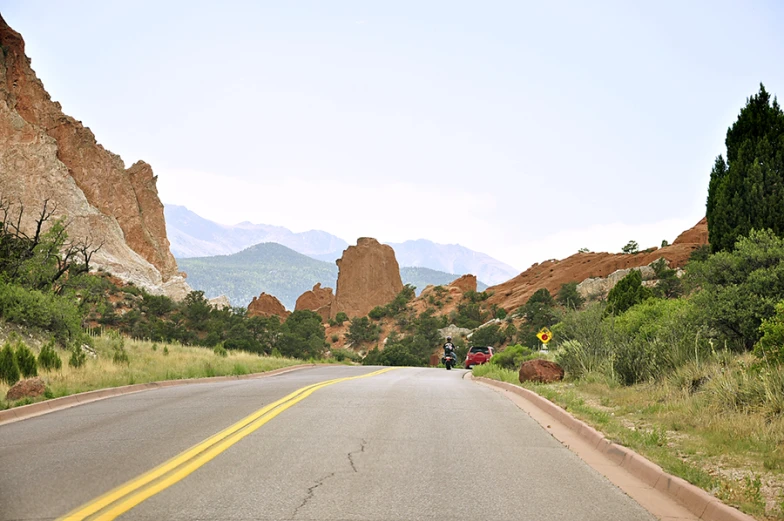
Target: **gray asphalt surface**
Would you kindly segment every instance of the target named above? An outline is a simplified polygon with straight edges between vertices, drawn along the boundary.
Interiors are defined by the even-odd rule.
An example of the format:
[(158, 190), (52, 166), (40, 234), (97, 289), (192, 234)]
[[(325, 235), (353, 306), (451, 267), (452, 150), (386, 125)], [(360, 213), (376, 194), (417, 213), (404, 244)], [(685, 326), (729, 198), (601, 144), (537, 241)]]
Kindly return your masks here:
[[(653, 517), (553, 438), (545, 430), (508, 400), (487, 388), (462, 379), (463, 371), (409, 368), (325, 387), (287, 410), (179, 482), (119, 517), (124, 520), (527, 520), (651, 521)], [(353, 367), (319, 367), (263, 379), (167, 388), (104, 400), (0, 427), (0, 520), (54, 519), (141, 474), (279, 398), (314, 382), (370, 372), (377, 368)]]

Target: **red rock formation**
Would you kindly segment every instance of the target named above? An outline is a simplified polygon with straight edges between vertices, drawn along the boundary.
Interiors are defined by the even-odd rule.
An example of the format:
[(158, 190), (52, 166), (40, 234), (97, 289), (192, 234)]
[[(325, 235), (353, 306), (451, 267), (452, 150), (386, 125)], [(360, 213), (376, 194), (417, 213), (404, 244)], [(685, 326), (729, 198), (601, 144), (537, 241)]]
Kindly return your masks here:
[(707, 218), (703, 218), (699, 223), (692, 228), (685, 231), (674, 240), (673, 245), (686, 244), (693, 244), (704, 245), (709, 243), (709, 236), (707, 222)]
[(298, 298), (295, 305), (295, 310), (310, 310), (319, 314), (325, 322), (330, 318), (331, 308), (335, 298), (331, 288), (322, 288), (321, 283), (317, 283), (312, 290), (307, 291)]
[(707, 224), (704, 218), (693, 228), (683, 233), (672, 245), (652, 251), (635, 254), (578, 253), (560, 261), (554, 260), (536, 264), (516, 277), (502, 284), (488, 288), (487, 293), (494, 293), (488, 300), (488, 304), (495, 304), (511, 312), (524, 304), (533, 293), (542, 288), (547, 288), (554, 296), (559, 291), (562, 284), (572, 282), (579, 283), (588, 278), (597, 277), (605, 277), (620, 269), (645, 266), (663, 257), (668, 261), (671, 268), (683, 267), (694, 250), (707, 243)]
[(277, 316), (284, 320), (291, 314), (276, 297), (262, 292), (259, 297), (253, 297), (252, 302), (248, 305), (247, 312), (248, 316), (268, 317), (273, 316)]
[(399, 268), (392, 246), (381, 244), (374, 238), (359, 238), (356, 246), (349, 246), (343, 253), (342, 258), (336, 261), (339, 269), (334, 306), (331, 307), (331, 318), (335, 318), (338, 312), (344, 312), (350, 317), (361, 317), (367, 315), (373, 307), (386, 305), (403, 289)]
[(35, 378), (21, 380), (12, 386), (8, 391), (6, 396), (6, 400), (13, 401), (28, 397), (32, 398), (43, 395), (45, 392), (45, 385), (42, 379), (37, 377)]
[(564, 371), (558, 364), (546, 360), (538, 359), (534, 359), (523, 363), (520, 368), (518, 376), (521, 383), (527, 381), (549, 383), (562, 380), (564, 376)]
[(459, 289), (464, 293), (470, 291), (477, 291), (477, 277), (474, 275), (468, 274), (462, 276), (449, 284), (449, 286), (455, 287)]
[(23, 39), (0, 18), (0, 44), (4, 52), (0, 56), (0, 184), (3, 198), (23, 204), (29, 215), (22, 224), (29, 226), (32, 216), (46, 199), (57, 206), (56, 216), (66, 217), (72, 222), (68, 232), (75, 238), (91, 238), (94, 244), (104, 244), (93, 260), (94, 265), (103, 267), (126, 280), (132, 281), (154, 292), (164, 292), (168, 283), (171, 296), (183, 296), (188, 289), (178, 272), (176, 263), (169, 250), (162, 205), (157, 195), (156, 180), (149, 165), (140, 161), (127, 169), (120, 157), (100, 146), (91, 131), (80, 122), (64, 114), (59, 103), (53, 102), (30, 66), (30, 59), (25, 55)]

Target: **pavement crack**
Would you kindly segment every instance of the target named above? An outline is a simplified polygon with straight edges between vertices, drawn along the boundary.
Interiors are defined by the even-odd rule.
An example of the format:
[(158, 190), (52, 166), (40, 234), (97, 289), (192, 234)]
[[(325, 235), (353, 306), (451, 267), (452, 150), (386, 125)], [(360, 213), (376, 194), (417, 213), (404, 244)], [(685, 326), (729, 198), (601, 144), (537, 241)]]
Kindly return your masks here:
[(333, 472), (316, 481), (314, 485), (308, 488), (306, 495), (301, 504), (297, 507), (292, 515), (291, 519), (294, 519), (302, 508), (306, 506), (309, 501), (313, 498), (315, 491), (318, 488), (328, 479), (335, 476), (335, 472)]
[(367, 440), (362, 438), (360, 449), (356, 451), (349, 452), (347, 456), (352, 469), (356, 473), (358, 472), (354, 460), (354, 454), (361, 454), (365, 452), (365, 448), (367, 444)]

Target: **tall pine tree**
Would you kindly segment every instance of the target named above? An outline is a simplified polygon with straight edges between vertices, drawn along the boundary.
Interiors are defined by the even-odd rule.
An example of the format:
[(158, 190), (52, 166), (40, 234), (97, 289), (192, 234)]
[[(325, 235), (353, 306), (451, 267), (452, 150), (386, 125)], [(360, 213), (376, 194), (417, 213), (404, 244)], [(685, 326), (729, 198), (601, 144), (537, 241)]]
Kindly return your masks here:
[(771, 102), (771, 97), (761, 83), (759, 93), (749, 98), (734, 124), (728, 130), (725, 142), (727, 149), (727, 161), (721, 156), (717, 158), (711, 173), (707, 203), (707, 216), (710, 244), (714, 252), (732, 250), (737, 239), (742, 236), (747, 236), (752, 229), (759, 230), (769, 228), (778, 236), (784, 235), (784, 115), (775, 97)]

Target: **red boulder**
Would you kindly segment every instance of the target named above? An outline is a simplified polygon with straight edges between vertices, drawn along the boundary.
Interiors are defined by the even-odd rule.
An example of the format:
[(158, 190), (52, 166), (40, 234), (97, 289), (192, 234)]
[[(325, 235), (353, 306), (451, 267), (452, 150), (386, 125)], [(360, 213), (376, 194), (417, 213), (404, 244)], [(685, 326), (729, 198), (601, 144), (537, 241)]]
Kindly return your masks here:
[(540, 359), (535, 359), (523, 363), (520, 368), (519, 373), (519, 380), (521, 383), (527, 381), (549, 383), (562, 380), (564, 376), (564, 370), (556, 363)]
[(6, 396), (6, 400), (11, 401), (15, 401), (27, 397), (33, 398), (44, 394), (46, 389), (43, 380), (39, 378), (33, 378), (29, 379), (25, 379), (18, 382), (9, 389)]

